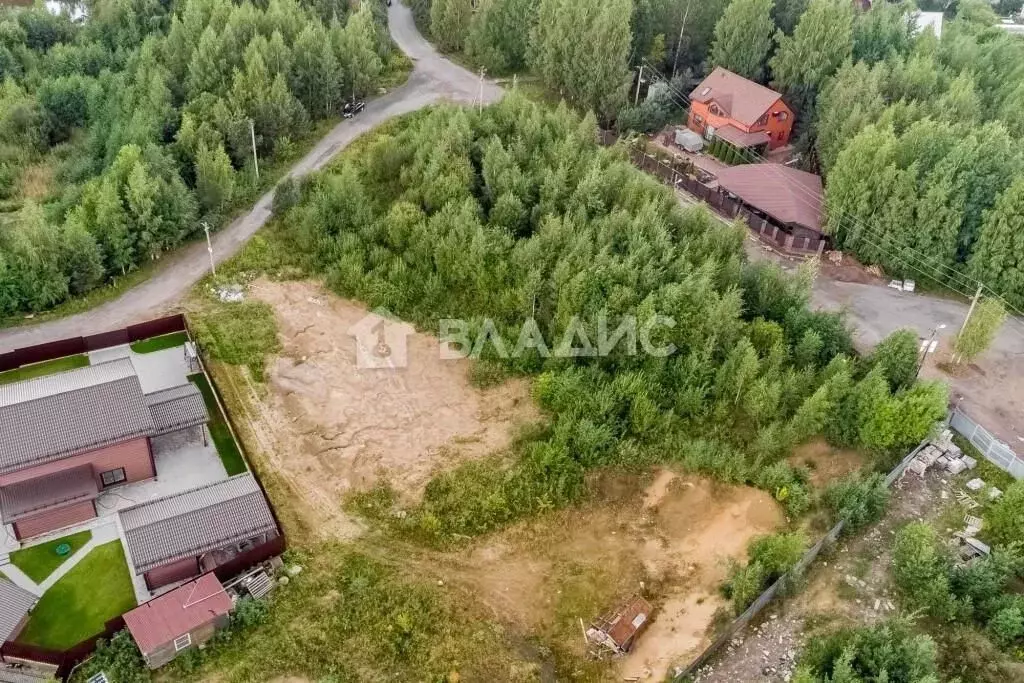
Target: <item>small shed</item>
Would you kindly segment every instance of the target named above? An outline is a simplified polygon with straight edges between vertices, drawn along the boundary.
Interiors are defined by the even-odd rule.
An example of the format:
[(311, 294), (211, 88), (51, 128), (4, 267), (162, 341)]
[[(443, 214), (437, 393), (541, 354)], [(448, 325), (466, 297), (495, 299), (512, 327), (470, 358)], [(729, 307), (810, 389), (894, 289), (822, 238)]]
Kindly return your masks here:
[(598, 619), (585, 632), (588, 641), (599, 648), (597, 655), (610, 653), (617, 655), (628, 653), (632, 648), (639, 634), (649, 623), (652, 610), (651, 605), (642, 597), (634, 596), (614, 610)]
[(213, 637), (217, 630), (226, 626), (234, 603), (212, 571), (140, 606), (124, 615), (126, 625), (136, 642), (148, 667), (154, 670), (168, 663), (185, 650), (200, 646)]

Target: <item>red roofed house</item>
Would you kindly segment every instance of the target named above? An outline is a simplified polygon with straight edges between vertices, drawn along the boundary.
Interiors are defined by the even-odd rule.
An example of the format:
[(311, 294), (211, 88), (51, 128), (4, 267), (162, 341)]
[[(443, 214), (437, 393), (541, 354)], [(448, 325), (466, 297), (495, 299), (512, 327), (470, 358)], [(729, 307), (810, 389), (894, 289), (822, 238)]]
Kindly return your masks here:
[(148, 667), (155, 669), (168, 663), (185, 650), (199, 646), (212, 638), (218, 629), (227, 627), (233, 603), (214, 574), (208, 573), (144, 604), (125, 614), (124, 619), (127, 627), (137, 644)]
[(687, 126), (709, 140), (718, 137), (740, 149), (775, 149), (789, 143), (794, 121), (794, 113), (782, 99), (781, 94), (718, 66), (690, 95), (691, 104)]

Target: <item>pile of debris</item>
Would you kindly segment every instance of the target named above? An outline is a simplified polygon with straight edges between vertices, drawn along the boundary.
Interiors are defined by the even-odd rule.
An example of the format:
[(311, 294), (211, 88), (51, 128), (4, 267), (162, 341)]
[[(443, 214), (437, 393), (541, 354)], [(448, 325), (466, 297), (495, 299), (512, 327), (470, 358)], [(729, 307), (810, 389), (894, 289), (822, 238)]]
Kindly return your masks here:
[(976, 459), (963, 453), (961, 449), (952, 441), (952, 432), (948, 429), (943, 431), (940, 437), (920, 450), (917, 455), (908, 466), (909, 470), (923, 477), (929, 468), (934, 467), (944, 470), (954, 475), (959, 474), (966, 470), (972, 470), (977, 464)]
[(635, 596), (621, 604), (618, 608), (594, 621), (589, 628), (583, 629), (590, 655), (595, 658), (602, 659), (608, 656), (620, 656), (629, 653), (640, 633), (649, 623), (652, 611), (651, 605), (643, 597)]

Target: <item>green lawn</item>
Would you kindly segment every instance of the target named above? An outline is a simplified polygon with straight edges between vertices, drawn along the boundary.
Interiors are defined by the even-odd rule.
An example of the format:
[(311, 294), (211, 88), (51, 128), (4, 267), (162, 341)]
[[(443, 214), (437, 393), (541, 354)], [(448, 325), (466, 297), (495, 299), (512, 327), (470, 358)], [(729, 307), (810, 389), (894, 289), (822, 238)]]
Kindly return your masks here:
[(54, 650), (65, 650), (102, 631), (107, 621), (128, 611), (136, 606), (135, 596), (121, 541), (114, 541), (95, 548), (76, 566), (47, 591), (35, 608), (25, 628), (16, 640), (20, 642)]
[(247, 467), (239, 448), (232, 434), (215, 398), (213, 390), (204, 374), (196, 373), (187, 378), (199, 388), (203, 396), (210, 418), (208, 426), (216, 448), (228, 475), (233, 476), (247, 471)]
[[(10, 556), (11, 563), (18, 568), (36, 583), (41, 583), (68, 559), (91, 539), (92, 531), (87, 530), (34, 546), (13, 552)], [(65, 542), (71, 546), (71, 552), (65, 556), (59, 556), (56, 552), (56, 548)]]
[(188, 340), (188, 335), (183, 331), (150, 338), (132, 343), (131, 348), (135, 353), (144, 354), (159, 351), (184, 345)]
[(16, 382), (61, 372), (87, 366), (89, 365), (88, 355), (81, 354), (28, 365), (6, 371), (0, 373), (0, 384)]

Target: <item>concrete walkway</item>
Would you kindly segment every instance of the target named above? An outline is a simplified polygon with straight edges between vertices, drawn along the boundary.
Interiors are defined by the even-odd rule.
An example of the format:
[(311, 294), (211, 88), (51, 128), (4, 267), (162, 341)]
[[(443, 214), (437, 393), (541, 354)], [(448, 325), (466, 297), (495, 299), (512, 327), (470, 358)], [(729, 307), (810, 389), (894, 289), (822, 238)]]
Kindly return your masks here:
[[(120, 539), (117, 526), (113, 521), (103, 519), (104, 523), (92, 528), (92, 538), (61, 565), (42, 582), (37, 584), (14, 564), (3, 564), (0, 571), (16, 585), (40, 597), (76, 566), (96, 547)], [(69, 531), (75, 534), (82, 529)], [(61, 532), (67, 534), (68, 529)]]

